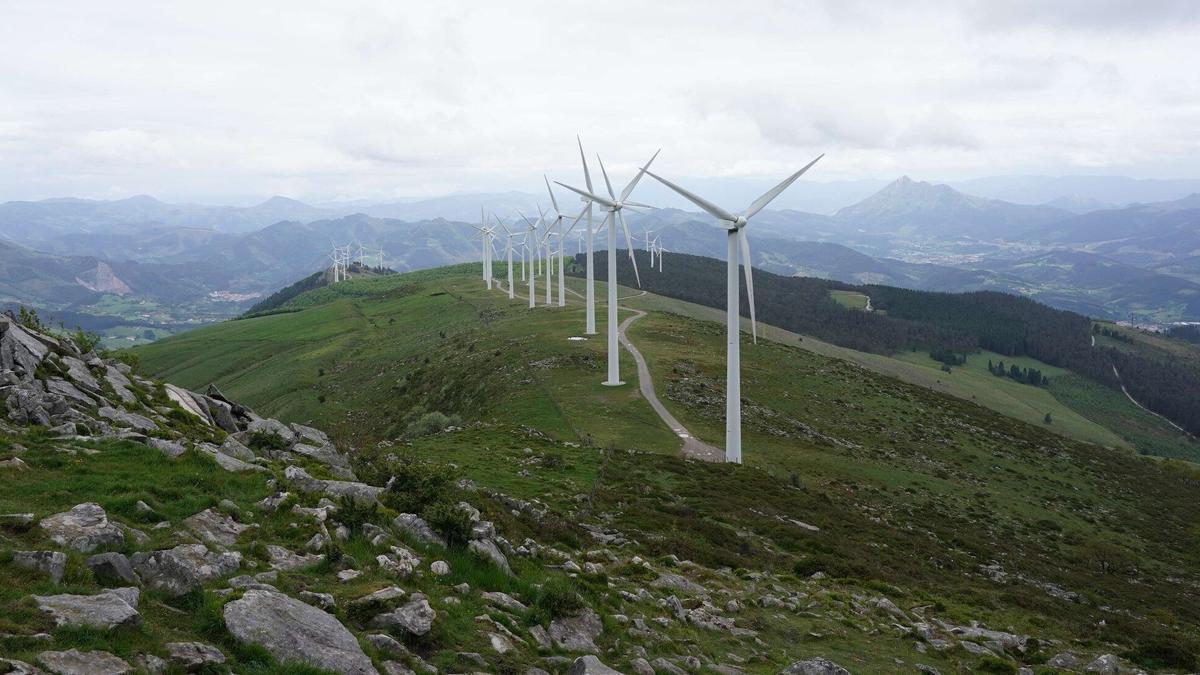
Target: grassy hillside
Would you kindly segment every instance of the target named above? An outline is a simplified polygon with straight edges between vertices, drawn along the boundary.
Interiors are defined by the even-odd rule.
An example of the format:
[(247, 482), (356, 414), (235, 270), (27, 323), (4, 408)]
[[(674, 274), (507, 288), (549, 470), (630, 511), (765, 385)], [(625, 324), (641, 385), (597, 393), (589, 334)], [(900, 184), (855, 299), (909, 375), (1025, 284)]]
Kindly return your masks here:
[[(826, 573), (861, 584), (883, 584), (948, 621), (977, 620), (1073, 645), (1120, 651), (1149, 664), (1166, 651), (1192, 650), (1186, 634), (1200, 627), (1200, 614), (1183, 589), (1200, 582), (1195, 470), (1064, 438), (1039, 421), (1028, 425), (978, 405), (801, 348), (793, 339), (743, 341), (746, 464), (740, 469), (677, 460), (679, 444), (638, 395), (631, 360), (622, 361), (623, 387), (603, 388), (603, 339), (577, 341), (583, 310), (574, 296), (567, 308), (528, 308), (483, 288), (474, 265), (329, 286), (290, 303), (296, 312), (220, 324), (137, 349), (146, 370), (194, 388), (214, 381), (230, 395), (285, 420), (316, 422), (358, 447), (405, 439), (422, 455), (451, 461), (478, 484), (541, 501), (557, 512), (575, 513), (579, 503), (661, 555), (671, 553), (710, 565)], [(648, 361), (661, 399), (699, 437), (719, 446), (723, 437), (723, 326), (680, 314), (652, 311), (629, 331)], [(911, 638), (882, 636), (843, 627), (816, 638), (835, 652), (871, 645), (872, 653), (914, 659)], [(520, 449), (544, 438), (557, 443), (551, 469), (531, 474)], [(421, 437), (419, 420), (431, 410), (462, 418), (463, 431)], [(990, 377), (984, 365), (959, 368), (947, 378)], [(665, 300), (644, 296), (623, 301), (649, 310)], [(819, 531), (800, 529), (780, 517), (812, 523)], [(1068, 410), (1054, 415), (1054, 431), (1067, 424)], [(886, 657), (863, 671), (886, 672)], [(810, 631), (789, 619), (780, 630)], [(1080, 429), (1103, 429), (1076, 415)], [(640, 451), (599, 453), (588, 446)], [(960, 654), (918, 658), (962, 660)], [(906, 367), (927, 368), (913, 357)]]

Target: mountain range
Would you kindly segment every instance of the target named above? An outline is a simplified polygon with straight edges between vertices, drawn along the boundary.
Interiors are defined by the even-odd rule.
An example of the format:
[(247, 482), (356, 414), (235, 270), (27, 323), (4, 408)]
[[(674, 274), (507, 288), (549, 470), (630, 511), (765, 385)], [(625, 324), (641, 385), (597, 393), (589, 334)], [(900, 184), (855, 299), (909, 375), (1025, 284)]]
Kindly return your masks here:
[[(478, 245), (470, 240), (482, 206), (513, 223), (517, 212), (535, 211), (537, 197), (520, 193), (457, 195), (413, 202), (309, 204), (278, 196), (248, 207), (169, 204), (144, 195), (116, 201), (65, 199), (0, 204), (0, 301), (34, 306), (105, 325), (120, 316), (144, 324), (183, 326), (239, 314), (263, 296), (327, 266), (332, 246), (359, 241), (369, 257), (383, 247), (386, 266), (401, 271), (475, 259)], [(1071, 210), (1095, 198), (1084, 192), (1058, 195), (1057, 205), (1020, 203), (963, 193), (951, 186), (919, 181), (904, 176), (829, 215), (785, 208), (761, 212), (752, 225), (753, 264), (771, 272), (939, 291), (1000, 290), (1099, 317), (1160, 323), (1200, 319), (1200, 193), (1174, 200), (1075, 213)], [(724, 235), (707, 216), (671, 207), (628, 216), (641, 247), (646, 229), (661, 237), (668, 252), (724, 257)], [(1112, 196), (1130, 195), (1133, 188), (1166, 191), (1166, 185), (1125, 182)], [(976, 183), (994, 188), (1006, 182)]]

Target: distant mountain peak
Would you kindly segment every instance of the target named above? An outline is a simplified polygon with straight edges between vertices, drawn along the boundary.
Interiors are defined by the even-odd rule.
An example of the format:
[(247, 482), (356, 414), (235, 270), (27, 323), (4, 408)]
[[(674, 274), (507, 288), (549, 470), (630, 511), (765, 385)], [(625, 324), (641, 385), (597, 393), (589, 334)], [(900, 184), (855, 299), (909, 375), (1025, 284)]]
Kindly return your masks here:
[(298, 200), (279, 195), (274, 195), (256, 206), (259, 208), (294, 208), (298, 207), (307, 208), (312, 208), (307, 204)]

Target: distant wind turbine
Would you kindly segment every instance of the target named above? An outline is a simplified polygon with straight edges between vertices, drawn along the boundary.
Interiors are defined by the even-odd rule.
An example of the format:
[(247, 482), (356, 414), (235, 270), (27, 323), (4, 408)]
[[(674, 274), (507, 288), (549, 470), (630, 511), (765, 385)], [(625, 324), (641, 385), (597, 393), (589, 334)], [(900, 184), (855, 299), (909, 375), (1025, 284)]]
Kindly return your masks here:
[(750, 310), (752, 331), (755, 341), (757, 336), (752, 274), (752, 260), (745, 228), (751, 218), (759, 212), (824, 156), (820, 155), (757, 199), (741, 214), (735, 215), (671, 182), (647, 170), (646, 173), (715, 217), (728, 232), (727, 265), (727, 395), (726, 418), (726, 462), (741, 463), (740, 324), (738, 265), (740, 255), (746, 282)]
[(510, 300), (514, 299), (515, 295), (513, 272), (513, 249), (512, 240), (515, 235), (505, 226), (498, 216), (494, 215), (497, 225), (504, 230), (506, 236), (505, 243), (505, 250), (507, 261), (507, 274), (508, 296)]
[(605, 208), (608, 212), (606, 219), (609, 225), (607, 241), (608, 249), (607, 270), (608, 274), (607, 297), (608, 375), (604, 384), (610, 386), (624, 384), (620, 381), (617, 315), (616, 225), (618, 221), (623, 229), (631, 262), (640, 288), (640, 274), (638, 276), (631, 235), (621, 213), (625, 206), (651, 208), (645, 205), (627, 201), (630, 195), (660, 151), (656, 151), (623, 190), (618, 198), (613, 189), (602, 160), (597, 156), (609, 197), (602, 197), (589, 190), (583, 190), (558, 182), (560, 186), (572, 191)]

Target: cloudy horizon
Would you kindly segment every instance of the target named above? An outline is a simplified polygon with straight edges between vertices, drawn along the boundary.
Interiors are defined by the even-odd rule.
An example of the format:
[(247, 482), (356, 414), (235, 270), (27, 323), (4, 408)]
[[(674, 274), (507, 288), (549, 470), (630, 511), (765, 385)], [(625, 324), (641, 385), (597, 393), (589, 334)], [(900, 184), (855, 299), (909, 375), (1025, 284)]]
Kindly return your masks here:
[(1200, 177), (1200, 82), (1179, 60), (1200, 42), (1200, 3), (1175, 0), (1020, 2), (924, 0), (897, 12), (888, 2), (815, 0), (811, 2), (687, 3), (505, 3), (504, 8), (457, 3), (255, 3), (247, 8), (231, 3), (7, 6), (0, 30), (0, 200), (73, 196), (114, 199), (136, 194), (207, 203), (276, 194), (312, 201), (419, 198), (461, 192), (538, 191), (542, 173), (578, 180), (577, 132), (589, 153), (601, 153), (619, 183), (658, 146), (664, 148), (656, 167), (672, 176), (753, 180), (781, 175), (825, 151), (812, 181), (885, 180), (904, 174), (938, 182), (1008, 174), (1095, 174), (1155, 178)]

